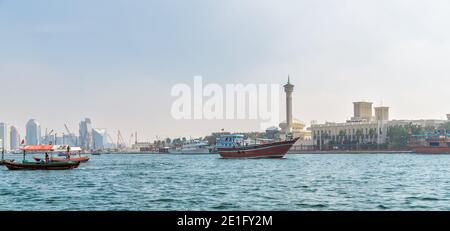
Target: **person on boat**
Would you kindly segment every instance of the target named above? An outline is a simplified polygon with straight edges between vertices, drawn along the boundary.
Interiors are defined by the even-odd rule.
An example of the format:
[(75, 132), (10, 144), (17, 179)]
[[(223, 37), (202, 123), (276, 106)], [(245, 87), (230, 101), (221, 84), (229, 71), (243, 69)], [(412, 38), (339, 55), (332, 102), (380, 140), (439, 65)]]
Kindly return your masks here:
[(45, 153), (45, 162), (48, 163), (49, 161), (49, 157), (48, 153)]
[(70, 146), (67, 146), (67, 150), (66, 157), (67, 160), (70, 160), (70, 150), (71, 150)]

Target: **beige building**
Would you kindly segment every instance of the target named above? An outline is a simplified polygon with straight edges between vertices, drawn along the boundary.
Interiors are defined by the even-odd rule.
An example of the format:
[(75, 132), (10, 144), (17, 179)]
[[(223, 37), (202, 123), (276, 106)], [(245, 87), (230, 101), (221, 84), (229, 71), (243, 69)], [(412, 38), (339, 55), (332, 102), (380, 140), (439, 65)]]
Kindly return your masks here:
[(382, 121), (364, 122), (329, 123), (312, 125), (311, 127), (313, 140), (315, 145), (321, 149), (326, 146), (335, 145), (339, 145), (356, 143), (373, 144), (382, 144), (386, 142), (387, 134), (388, 123)]
[(354, 117), (352, 117), (352, 121), (365, 121), (369, 122), (372, 121), (373, 115), (372, 111), (372, 107), (373, 103), (369, 102), (354, 102)]
[(337, 146), (348, 145), (357, 145), (361, 144), (368, 145), (379, 145), (387, 143), (387, 132), (389, 127), (396, 126), (404, 126), (409, 124), (418, 125), (424, 127), (436, 127), (448, 121), (444, 120), (389, 120), (389, 107), (375, 107), (375, 117), (372, 116), (372, 103), (368, 102), (354, 102), (354, 115), (351, 120), (343, 123), (332, 123), (328, 122), (324, 124), (312, 124), (311, 129), (313, 142), (316, 148), (320, 150), (334, 148)]
[(389, 121), (389, 107), (375, 107), (375, 120), (378, 121)]
[[(302, 122), (296, 119), (294, 119), (293, 118), (291, 127), (290, 129), (292, 134), (294, 138), (300, 137), (300, 139), (311, 139), (311, 131), (309, 131), (305, 129), (306, 127), (305, 123)], [(284, 121), (280, 123), (279, 126), (281, 130), (280, 134), (283, 135), (285, 134), (287, 129), (288, 129), (288, 124), (285, 122), (287, 121)]]

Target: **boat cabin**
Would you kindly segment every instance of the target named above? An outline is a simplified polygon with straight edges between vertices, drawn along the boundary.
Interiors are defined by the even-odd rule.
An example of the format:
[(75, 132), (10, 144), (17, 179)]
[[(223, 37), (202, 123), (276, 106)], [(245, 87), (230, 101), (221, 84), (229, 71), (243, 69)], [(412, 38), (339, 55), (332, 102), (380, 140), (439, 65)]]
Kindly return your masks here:
[(418, 147), (418, 146), (434, 148), (432, 147), (450, 147), (450, 140), (449, 136), (445, 135), (446, 136), (436, 135), (416, 135), (412, 136), (409, 142), (409, 146), (412, 147)]
[(244, 139), (244, 135), (240, 134), (226, 134), (228, 135), (223, 135), (217, 138), (216, 139), (216, 148), (232, 148), (237, 146), (241, 146), (245, 145)]

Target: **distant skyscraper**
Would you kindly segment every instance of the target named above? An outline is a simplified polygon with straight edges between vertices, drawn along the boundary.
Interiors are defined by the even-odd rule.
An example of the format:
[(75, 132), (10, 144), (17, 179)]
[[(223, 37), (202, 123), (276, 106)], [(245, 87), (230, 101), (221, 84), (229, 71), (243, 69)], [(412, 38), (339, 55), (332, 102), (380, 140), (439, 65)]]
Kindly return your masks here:
[(78, 138), (75, 134), (69, 133), (71, 134), (64, 134), (62, 140), (63, 138), (62, 143), (63, 143), (70, 146), (78, 146), (77, 141), (78, 143)]
[(15, 126), (11, 126), (10, 129), (10, 146), (11, 150), (15, 150), (19, 148), (20, 144), (20, 135), (17, 128)]
[(102, 149), (106, 148), (108, 142), (107, 139), (107, 130), (105, 129), (100, 129), (94, 128), (93, 131), (93, 149)]
[(85, 118), (85, 120), (80, 122), (79, 126), (80, 142), (80, 146), (85, 149), (88, 150), (93, 148), (92, 145), (92, 138), (93, 140), (92, 133), (92, 126), (91, 121), (89, 118)]
[(1, 147), (5, 149), (5, 151), (9, 151), (11, 150), (10, 143), (10, 138), (9, 125), (5, 123), (0, 123), (0, 137), (2, 144), (1, 142)]
[(34, 119), (31, 119), (27, 122), (26, 127), (26, 144), (29, 145), (37, 145), (41, 143), (41, 127), (39, 123)]

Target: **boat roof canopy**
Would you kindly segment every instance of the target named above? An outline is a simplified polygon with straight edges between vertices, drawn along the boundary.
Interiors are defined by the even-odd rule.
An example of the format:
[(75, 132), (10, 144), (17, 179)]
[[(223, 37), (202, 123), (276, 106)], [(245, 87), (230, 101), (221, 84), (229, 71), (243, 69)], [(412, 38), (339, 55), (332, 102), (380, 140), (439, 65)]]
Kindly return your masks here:
[(53, 149), (53, 145), (27, 145), (23, 147), (22, 146), (21, 150), (28, 151), (52, 151)]
[[(54, 151), (56, 152), (67, 151), (68, 146), (67, 145), (26, 145), (21, 148), (21, 150), (30, 152), (47, 152)], [(70, 147), (70, 151), (81, 151), (83, 150), (79, 147), (71, 147), (69, 146)]]

